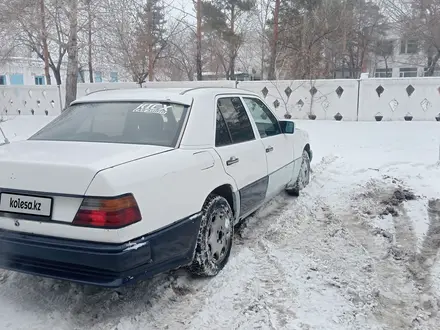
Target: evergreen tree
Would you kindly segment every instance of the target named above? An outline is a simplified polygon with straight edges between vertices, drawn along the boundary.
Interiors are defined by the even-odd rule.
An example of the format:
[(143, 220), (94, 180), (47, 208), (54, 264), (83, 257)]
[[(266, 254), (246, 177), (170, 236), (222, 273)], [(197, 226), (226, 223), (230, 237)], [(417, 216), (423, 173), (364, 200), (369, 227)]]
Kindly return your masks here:
[(146, 4), (141, 11), (137, 14), (138, 20), (135, 30), (136, 37), (135, 50), (134, 70), (131, 70), (135, 80), (141, 85), (150, 74), (152, 78), (154, 65), (158, 57), (166, 45), (166, 42), (164, 36), (166, 32), (165, 25), (166, 23), (164, 11), (164, 7), (161, 0), (148, 0)]
[(205, 30), (214, 32), (216, 34), (226, 43), (227, 52), (226, 59), (228, 65), (225, 71), (227, 79), (235, 79), (235, 64), (239, 49), (242, 44), (242, 36), (237, 27), (237, 21), (240, 16), (254, 8), (255, 4), (255, 0), (213, 0), (211, 1), (202, 1), (202, 10), (204, 17), (204, 26)]

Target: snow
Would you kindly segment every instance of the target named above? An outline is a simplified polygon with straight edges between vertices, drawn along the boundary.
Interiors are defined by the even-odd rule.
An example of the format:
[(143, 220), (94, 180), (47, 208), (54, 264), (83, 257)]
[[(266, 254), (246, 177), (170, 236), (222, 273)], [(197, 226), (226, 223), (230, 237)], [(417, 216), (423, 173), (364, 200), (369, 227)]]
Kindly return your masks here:
[[(0, 271), (0, 329), (133, 329), (286, 329), (290, 330), (391, 329), (439, 329), (440, 260), (437, 253), (440, 248), (440, 209), (434, 200), (440, 199), (439, 124), (434, 122), (353, 122), (299, 121), (296, 126), (309, 132), (314, 153), (312, 181), (298, 199), (282, 194), (270, 202), (236, 230), (236, 241), (228, 264), (217, 277), (208, 279), (193, 278), (181, 269), (117, 290), (105, 290), (5, 271)], [(26, 117), (22, 116), (1, 124), (10, 140), (26, 138), (51, 119), (47, 117)]]
[[(137, 250), (142, 247), (148, 244), (148, 242), (142, 242), (140, 243), (128, 243), (128, 246), (125, 250), (124, 248), (124, 252), (128, 251)], [(143, 237), (142, 238), (143, 240)]]

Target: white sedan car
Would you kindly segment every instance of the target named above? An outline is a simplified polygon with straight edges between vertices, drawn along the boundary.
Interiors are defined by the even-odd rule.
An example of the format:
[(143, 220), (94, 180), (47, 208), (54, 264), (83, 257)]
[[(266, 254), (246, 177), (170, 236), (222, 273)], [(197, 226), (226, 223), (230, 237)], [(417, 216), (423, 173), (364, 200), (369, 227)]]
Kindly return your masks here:
[(226, 265), (231, 250), (235, 225), (283, 190), (296, 195), (309, 183), (312, 153), (307, 132), (295, 128), (292, 120), (278, 120), (265, 103), (257, 94), (245, 90), (220, 88), (195, 88), (191, 89), (146, 89), (102, 91), (90, 94), (73, 102), (63, 113), (27, 140), (0, 146), (0, 267), (21, 272), (101, 286), (117, 287), (133, 280), (185, 266), (193, 273), (202, 276), (214, 276)]

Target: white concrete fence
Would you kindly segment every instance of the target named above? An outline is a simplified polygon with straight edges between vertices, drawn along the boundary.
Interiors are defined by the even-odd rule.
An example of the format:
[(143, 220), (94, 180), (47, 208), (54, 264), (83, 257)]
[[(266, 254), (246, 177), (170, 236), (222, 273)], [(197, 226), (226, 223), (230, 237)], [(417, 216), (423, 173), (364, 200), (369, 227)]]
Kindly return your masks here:
[[(212, 81), (156, 82), (144, 84), (143, 88), (159, 88), (182, 87), (186, 88), (206, 86), (219, 87), (237, 87), (255, 92), (264, 97), (268, 104), (282, 117), (288, 112), (295, 119), (370, 121), (411, 120), (440, 121), (440, 78), (401, 78), (389, 79), (371, 79), (355, 80), (351, 79), (331, 80), (297, 81)], [(55, 86), (0, 86), (0, 115), (58, 115), (63, 107), (65, 97), (64, 88)], [(78, 91), (78, 96), (82, 96), (97, 90), (110, 89), (139, 88), (136, 83), (96, 83), (94, 84), (79, 84)]]

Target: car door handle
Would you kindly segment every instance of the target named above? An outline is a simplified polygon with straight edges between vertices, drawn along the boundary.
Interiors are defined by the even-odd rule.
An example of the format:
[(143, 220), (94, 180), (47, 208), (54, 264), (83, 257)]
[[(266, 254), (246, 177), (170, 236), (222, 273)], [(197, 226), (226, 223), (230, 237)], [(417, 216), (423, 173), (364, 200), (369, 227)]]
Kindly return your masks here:
[(272, 146), (268, 146), (266, 149), (266, 153), (272, 152), (274, 149)]
[(239, 162), (239, 159), (237, 157), (233, 156), (228, 160), (226, 161), (226, 165), (229, 166)]

